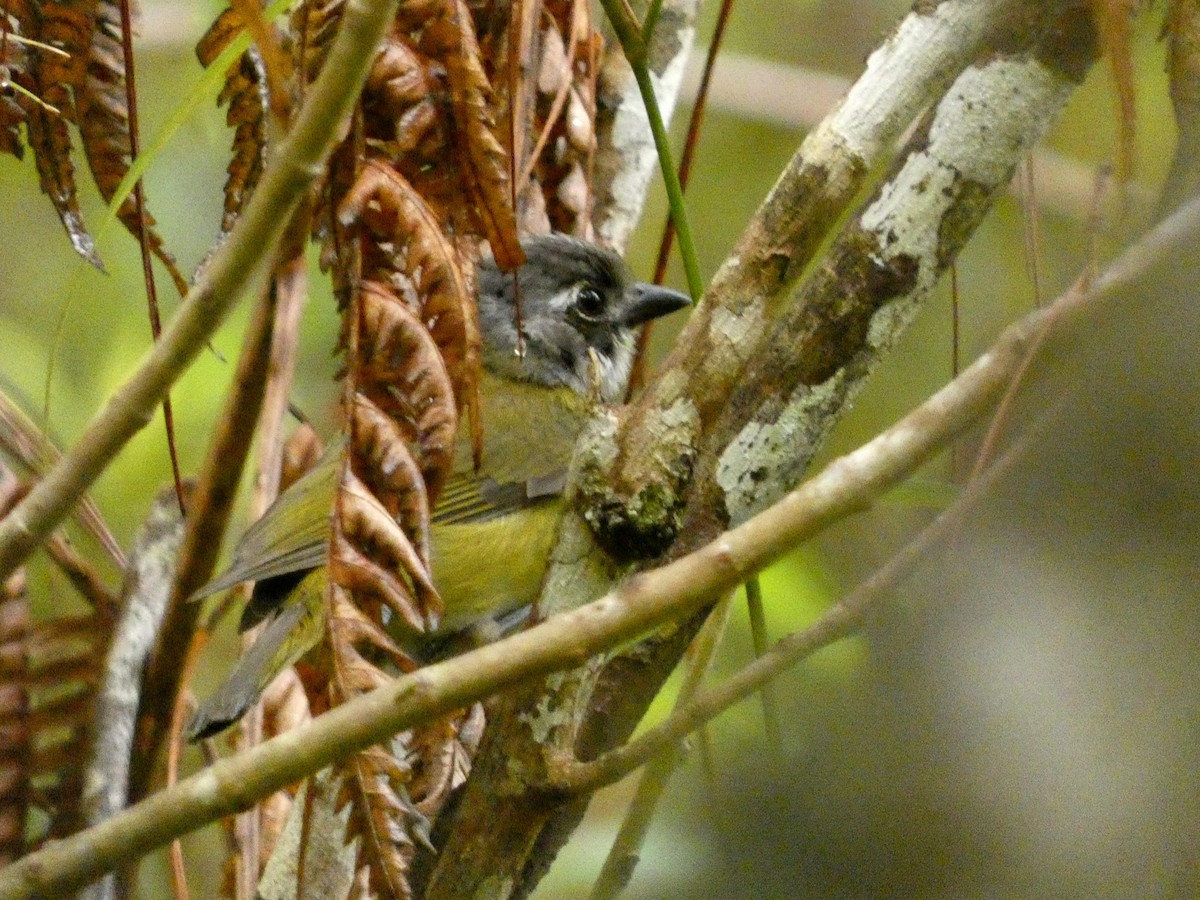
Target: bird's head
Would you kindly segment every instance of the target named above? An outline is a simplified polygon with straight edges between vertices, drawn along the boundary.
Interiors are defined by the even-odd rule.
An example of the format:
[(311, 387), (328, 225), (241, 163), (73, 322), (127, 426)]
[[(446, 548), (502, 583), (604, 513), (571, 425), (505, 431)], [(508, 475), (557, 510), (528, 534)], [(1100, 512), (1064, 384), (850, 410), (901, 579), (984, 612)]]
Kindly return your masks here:
[(524, 354), (519, 354), (512, 272), (501, 272), (490, 258), (481, 262), (478, 271), (478, 292), (485, 365), (496, 374), (549, 387), (567, 386), (581, 395), (586, 394), (592, 379), (589, 349), (598, 361), (600, 395), (605, 402), (616, 402), (623, 396), (632, 366), (637, 328), (646, 322), (690, 305), (689, 297), (674, 290), (634, 281), (622, 259), (609, 249), (558, 234), (526, 238), (522, 243), (528, 261), (518, 270)]

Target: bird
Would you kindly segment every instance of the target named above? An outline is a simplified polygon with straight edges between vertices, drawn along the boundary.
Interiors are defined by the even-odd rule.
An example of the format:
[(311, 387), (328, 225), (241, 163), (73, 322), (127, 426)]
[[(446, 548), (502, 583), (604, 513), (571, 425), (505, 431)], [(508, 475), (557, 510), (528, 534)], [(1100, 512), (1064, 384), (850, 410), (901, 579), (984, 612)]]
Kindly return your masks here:
[[(482, 455), (476, 468), (468, 426), (461, 427), (453, 469), (431, 515), (432, 577), (445, 609), (435, 639), (530, 606), (537, 599), (564, 506), (563, 494), (573, 447), (597, 403), (616, 404), (624, 397), (634, 359), (638, 331), (647, 322), (688, 307), (692, 298), (673, 289), (634, 280), (621, 256), (606, 248), (559, 233), (523, 238), (526, 261), (518, 270), (520, 317), (513, 273), (501, 271), (490, 257), (477, 264), (477, 301), (483, 348), (481, 411), (485, 428)], [(188, 728), (189, 740), (213, 735), (241, 717), (278, 672), (297, 662), (321, 637), (329, 518), (340, 470), (341, 443), (333, 445), (310, 471), (289, 488), (241, 538), (228, 569), (194, 595), (197, 599), (253, 579), (257, 585), (241, 621), (242, 630), (265, 619), (269, 623), (216, 692), (199, 706)], [(426, 642), (430, 635), (409, 636)]]

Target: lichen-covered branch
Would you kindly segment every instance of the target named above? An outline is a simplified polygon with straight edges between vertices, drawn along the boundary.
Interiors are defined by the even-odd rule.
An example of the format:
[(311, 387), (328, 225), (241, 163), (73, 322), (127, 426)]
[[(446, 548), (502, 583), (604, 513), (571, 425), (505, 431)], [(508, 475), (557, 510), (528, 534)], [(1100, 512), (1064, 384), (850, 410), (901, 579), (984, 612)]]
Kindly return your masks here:
[(837, 110), (807, 137), (720, 270), (655, 381), (622, 424), (619, 457), (611, 472), (612, 502), (590, 504), (598, 524), (621, 541), (620, 531), (629, 524), (640, 547), (648, 540), (658, 543), (653, 552), (664, 550), (677, 529), (699, 439), (722, 410), (745, 365), (757, 356), (772, 323), (789, 304), (789, 294), (829, 231), (910, 122), (949, 85), (968, 64), (988, 54), (1031, 46), (1055, 20), (1067, 2), (951, 0), (936, 4), (920, 4), (869, 58), (866, 69)]
[[(1008, 53), (989, 51), (959, 77), (873, 195), (843, 230), (822, 262), (771, 327), (722, 406), (707, 422), (706, 433), (683, 444), (696, 457), (684, 509), (678, 512), (680, 540), (671, 548), (672, 556), (702, 543), (776, 498), (800, 478), (810, 459), (865, 379), (911, 321), (926, 294), (971, 235), (1026, 148), (1056, 114), (1095, 57), (1087, 4), (1075, 3), (1056, 20), (1028, 35), (1023, 49), (1010, 40)], [(631, 733), (646, 706), (624, 680), (605, 673), (591, 698), (591, 713), (572, 751), (587, 759)], [(680, 654), (677, 636), (639, 647), (639, 663), (645, 678), (663, 680)], [(652, 481), (654, 502), (665, 508), (670, 490)], [(624, 460), (663, 452), (655, 445), (636, 455), (624, 444)], [(618, 472), (608, 483), (628, 485)]]

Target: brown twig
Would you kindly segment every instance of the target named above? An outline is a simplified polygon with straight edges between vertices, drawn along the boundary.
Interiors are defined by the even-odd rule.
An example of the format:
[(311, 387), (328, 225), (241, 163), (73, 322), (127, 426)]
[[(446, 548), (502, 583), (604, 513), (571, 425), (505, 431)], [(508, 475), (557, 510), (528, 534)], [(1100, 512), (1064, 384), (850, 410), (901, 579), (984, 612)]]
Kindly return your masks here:
[[(136, 233), (140, 251), (148, 311), (153, 341), (159, 341), (162, 330), (153, 265), (153, 254), (147, 221), (145, 192), (142, 178), (138, 178), (133, 187), (133, 196), (137, 228)], [(138, 119), (138, 108), (132, 40), (132, 0), (120, 0), (121, 36), (128, 121), (130, 164), (135, 164), (140, 154), (140, 143)], [(174, 418), (169, 394), (164, 394), (162, 405), (167, 444), (177, 498), (181, 516), (186, 515), (183, 485), (176, 444)]]
[(155, 758), (166, 739), (183, 676), (181, 661), (195, 659), (189, 649), (203, 605), (188, 600), (213, 574), (220, 548), (220, 536), (224, 533), (257, 421), (267, 372), (275, 310), (274, 289), (264, 291), (249, 324), (234, 382), (221, 413), (193, 498), (170, 606), (145, 677), (134, 770), (137, 774), (131, 786), (131, 798), (144, 797)]

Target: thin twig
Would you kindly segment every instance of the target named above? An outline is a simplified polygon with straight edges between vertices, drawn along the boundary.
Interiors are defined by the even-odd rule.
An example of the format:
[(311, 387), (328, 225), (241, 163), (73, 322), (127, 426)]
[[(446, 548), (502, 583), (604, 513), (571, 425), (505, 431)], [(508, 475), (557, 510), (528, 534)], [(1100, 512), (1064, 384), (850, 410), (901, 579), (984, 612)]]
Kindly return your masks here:
[[(656, 809), (673, 773), (683, 760), (685, 749), (681, 743), (665, 748), (651, 760), (642, 776), (619, 829), (591, 892), (591, 900), (606, 900), (617, 897), (626, 886), (632, 876)], [(687, 707), (698, 693), (702, 680), (709, 669), (729, 622), (734, 593), (725, 596), (709, 617), (690, 648), (688, 665), (676, 701), (676, 710)]]
[[(152, 259), (151, 237), (147, 224), (145, 192), (143, 181), (140, 177), (134, 184), (133, 193), (136, 234), (140, 251), (148, 312), (153, 340), (157, 342), (160, 338), (162, 329)], [(132, 40), (133, 27), (131, 10), (132, 0), (119, 0), (121, 34), (128, 127), (130, 163), (135, 163), (140, 154), (138, 108)], [(178, 456), (173, 412), (169, 394), (164, 394), (162, 406), (168, 451), (180, 515), (185, 516), (184, 491)]]
[[(307, 264), (304, 247), (311, 220), (311, 210), (307, 204), (294, 218), (282, 247), (282, 259), (272, 277), (272, 288), (275, 298), (274, 319), (261, 411), (258, 420), (258, 465), (250, 511), (251, 521), (260, 518), (279, 493), (283, 454), (283, 426), (295, 371), (300, 319), (307, 293)], [(237, 887), (239, 897), (253, 897), (260, 876), (261, 805), (238, 816), (235, 826), (241, 860), (238, 870), (241, 880)], [(262, 705), (257, 702), (243, 718), (239, 733), (240, 746), (256, 745), (262, 741)], [(242, 636), (243, 653), (255, 638), (248, 632)]]
[(275, 310), (274, 291), (267, 290), (256, 306), (247, 330), (234, 381), (227, 397), (193, 497), (169, 609), (147, 670), (139, 726), (140, 735), (131, 795), (136, 800), (145, 795), (158, 752), (168, 738), (173, 712), (184, 676), (190, 674), (181, 663), (195, 660), (189, 650), (203, 606), (188, 598), (212, 576), (232, 507), (257, 420), (266, 378)]
[[(766, 654), (768, 645), (768, 636), (760, 577), (757, 576), (748, 580), (745, 585), (748, 614), (755, 657), (760, 658)], [(772, 684), (768, 683), (763, 686), (760, 695), (765, 727), (769, 743), (775, 748), (782, 746), (782, 730), (780, 722), (779, 706)]]

